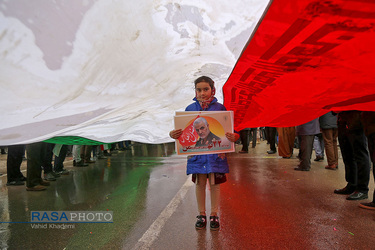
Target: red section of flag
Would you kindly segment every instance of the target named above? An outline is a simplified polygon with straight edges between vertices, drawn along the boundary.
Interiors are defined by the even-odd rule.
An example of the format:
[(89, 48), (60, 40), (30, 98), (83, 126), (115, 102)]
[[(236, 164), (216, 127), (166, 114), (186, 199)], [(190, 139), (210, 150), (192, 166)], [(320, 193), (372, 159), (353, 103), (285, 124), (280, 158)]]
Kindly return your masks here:
[(274, 0), (253, 36), (244, 50), (228, 80), (223, 87), (224, 99), (224, 104), (228, 110), (234, 110), (235, 130), (250, 127), (270, 126), (275, 127), (300, 125), (332, 110), (349, 110), (353, 109), (375, 111), (375, 31), (374, 27), (375, 19), (375, 0), (370, 1), (356, 0), (349, 1), (291, 0)]
[[(194, 122), (193, 120), (183, 131), (182, 135), (178, 138), (180, 144), (184, 147), (195, 145), (199, 137), (196, 131), (193, 126), (193, 122)], [(199, 116), (196, 117), (198, 118)], [(196, 118), (194, 119), (195, 120)]]

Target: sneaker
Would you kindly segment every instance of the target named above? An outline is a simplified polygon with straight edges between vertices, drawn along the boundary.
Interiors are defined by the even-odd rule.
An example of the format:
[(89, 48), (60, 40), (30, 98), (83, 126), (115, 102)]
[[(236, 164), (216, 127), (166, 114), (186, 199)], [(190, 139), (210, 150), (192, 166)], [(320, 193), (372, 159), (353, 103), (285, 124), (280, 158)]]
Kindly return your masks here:
[(6, 183), (7, 186), (20, 186), (26, 184), (22, 181), (18, 180), (17, 181), (13, 181), (9, 182)]
[(56, 181), (56, 179), (52, 173), (51, 171), (50, 173), (44, 174), (44, 179), (48, 181)]
[(26, 190), (29, 191), (41, 191), (46, 190), (46, 187), (45, 187), (41, 185), (36, 185), (38, 186), (30, 187), (26, 187)]
[(199, 230), (204, 229), (206, 226), (206, 216), (204, 215), (199, 215), (195, 218), (197, 218), (196, 225), (195, 223), (195, 228)]
[(317, 157), (313, 160), (316, 161), (323, 161), (324, 159), (324, 157), (322, 156), (315, 156)]
[(40, 183), (40, 185), (45, 186), (50, 186), (50, 182), (48, 181), (41, 180)]
[(371, 202), (367, 203), (360, 203), (359, 206), (361, 208), (372, 210), (375, 210), (375, 204), (374, 202)]
[(210, 216), (210, 229), (213, 230), (219, 230), (220, 226), (218, 218), (219, 220), (219, 217), (215, 216)]
[(58, 172), (60, 175), (69, 175), (69, 171), (65, 169), (62, 170)]
[(57, 172), (51, 172), (54, 177), (57, 178), (61, 177), (61, 175)]

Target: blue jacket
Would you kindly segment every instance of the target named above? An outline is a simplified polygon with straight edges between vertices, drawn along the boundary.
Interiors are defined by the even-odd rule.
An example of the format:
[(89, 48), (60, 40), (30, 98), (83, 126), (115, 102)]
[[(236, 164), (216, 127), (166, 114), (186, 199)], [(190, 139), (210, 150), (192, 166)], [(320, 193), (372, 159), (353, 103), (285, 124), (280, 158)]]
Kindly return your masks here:
[[(229, 173), (229, 167), (227, 161), (226, 154), (217, 154), (195, 155), (189, 156), (187, 162), (187, 174), (197, 174), (220, 173)], [(195, 102), (189, 105), (184, 111), (225, 111), (226, 109), (223, 104), (218, 103), (216, 98), (210, 103), (207, 109), (203, 110), (200, 105), (196, 98), (193, 98)]]

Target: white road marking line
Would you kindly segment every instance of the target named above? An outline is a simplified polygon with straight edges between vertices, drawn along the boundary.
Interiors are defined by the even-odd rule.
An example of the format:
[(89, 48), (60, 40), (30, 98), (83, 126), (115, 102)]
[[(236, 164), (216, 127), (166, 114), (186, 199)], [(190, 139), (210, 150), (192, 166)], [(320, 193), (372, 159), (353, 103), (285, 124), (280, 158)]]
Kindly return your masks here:
[(195, 184), (191, 181), (191, 177), (189, 176), (184, 184), (176, 194), (174, 197), (161, 213), (139, 240), (137, 244), (135, 245), (133, 249), (149, 249), (154, 241), (157, 239), (162, 229), (166, 222), (172, 215), (176, 210), (181, 201), (185, 196), (189, 188)]

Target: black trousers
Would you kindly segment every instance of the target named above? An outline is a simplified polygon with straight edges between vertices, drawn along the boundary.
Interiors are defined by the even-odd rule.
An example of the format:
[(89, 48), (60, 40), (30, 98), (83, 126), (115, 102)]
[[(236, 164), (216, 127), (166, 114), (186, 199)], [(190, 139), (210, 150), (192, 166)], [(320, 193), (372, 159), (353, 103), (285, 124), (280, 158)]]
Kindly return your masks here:
[(25, 145), (11, 145), (13, 146), (8, 146), (7, 165), (7, 179), (8, 183), (13, 181), (17, 181), (24, 177), (20, 170), (20, 169), (25, 151)]
[(240, 138), (242, 146), (242, 151), (248, 151), (249, 142), (249, 138), (250, 130), (248, 129), (244, 129), (240, 131)]
[(257, 133), (257, 128), (251, 128), (250, 131), (250, 136), (252, 140), (252, 147), (254, 148), (256, 147)]
[(29, 187), (33, 187), (41, 184), (42, 179), (41, 177), (42, 165), (45, 158), (47, 143), (43, 142), (38, 142), (36, 143), (29, 144), (26, 146), (27, 156), (27, 179), (26, 186)]
[(42, 166), (43, 169), (45, 174), (52, 172), (52, 167), (53, 153), (53, 149), (55, 145), (56, 144), (47, 143), (45, 147), (45, 154), (43, 159)]
[(59, 156), (55, 156), (54, 165), (54, 171), (57, 172), (62, 171), (64, 168), (63, 163), (65, 160), (68, 150), (68, 145), (63, 145), (60, 150)]
[(269, 141), (270, 146), (270, 150), (275, 151), (276, 151), (276, 128), (274, 127), (265, 127), (267, 138), (268, 143)]
[(345, 166), (345, 178), (347, 182), (347, 187), (363, 193), (368, 193), (369, 188), (368, 187), (370, 176), (370, 162), (368, 148), (367, 139), (362, 129), (354, 130), (350, 131), (343, 126), (338, 126), (338, 138), (343, 159)]

